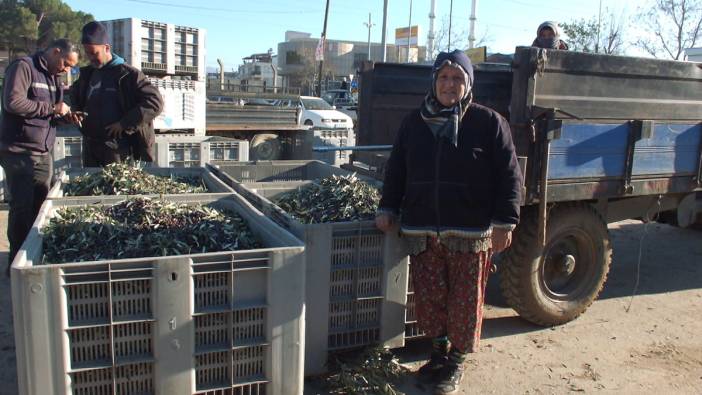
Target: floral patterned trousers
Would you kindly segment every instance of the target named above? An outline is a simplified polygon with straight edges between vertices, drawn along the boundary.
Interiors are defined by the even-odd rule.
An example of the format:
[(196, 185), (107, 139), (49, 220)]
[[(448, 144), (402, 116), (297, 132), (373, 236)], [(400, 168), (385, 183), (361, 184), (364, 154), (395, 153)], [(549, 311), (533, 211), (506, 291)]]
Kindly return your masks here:
[(416, 311), (419, 326), (430, 338), (447, 335), (452, 345), (462, 352), (476, 352), (478, 348), (481, 332), (484, 295), (490, 267), (490, 251), (476, 252), (456, 252), (450, 250), (435, 238), (429, 238), (426, 250), (419, 254), (411, 256), (412, 278), (415, 293)]

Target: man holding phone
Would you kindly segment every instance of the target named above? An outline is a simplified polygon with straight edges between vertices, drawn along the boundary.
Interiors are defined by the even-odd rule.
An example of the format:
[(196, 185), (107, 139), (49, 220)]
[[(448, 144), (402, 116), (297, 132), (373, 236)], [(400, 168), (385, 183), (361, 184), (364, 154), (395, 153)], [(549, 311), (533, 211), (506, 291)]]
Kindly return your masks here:
[(125, 63), (124, 59), (111, 51), (108, 35), (104, 26), (98, 22), (90, 22), (82, 28), (82, 42), (85, 55), (91, 64), (80, 69), (80, 76), (71, 88), (72, 110), (70, 117), (72, 122), (78, 126), (85, 137), (83, 145), (83, 166), (88, 167), (104, 166), (111, 163), (132, 159), (151, 162), (155, 159), (155, 135), (153, 127), (153, 121), (163, 109), (163, 100), (157, 88), (151, 84), (141, 71)]
[(78, 50), (69, 40), (59, 39), (51, 43), (48, 48), (32, 55), (15, 60), (7, 67), (2, 95), (2, 120), (0, 124), (0, 163), (5, 171), (7, 190), (9, 194), (8, 238), (10, 249), (6, 275), (10, 273), (10, 265), (29, 231), (49, 190), (53, 164), (52, 152), (56, 134), (55, 122), (68, 114), (70, 109), (63, 101), (63, 84), (60, 77), (78, 62)]

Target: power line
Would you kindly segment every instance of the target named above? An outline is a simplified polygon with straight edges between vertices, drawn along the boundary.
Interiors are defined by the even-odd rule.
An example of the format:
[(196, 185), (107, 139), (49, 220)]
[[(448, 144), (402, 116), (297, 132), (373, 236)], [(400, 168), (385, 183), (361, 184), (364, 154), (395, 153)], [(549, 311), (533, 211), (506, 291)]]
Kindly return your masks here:
[(291, 14), (314, 13), (321, 13), (321, 10), (315, 10), (305, 11), (301, 10), (293, 11), (272, 11), (264, 10), (258, 11), (244, 10), (240, 10), (228, 8), (219, 8), (195, 6), (168, 3), (155, 1), (143, 0), (125, 0), (129, 2), (177, 8), (199, 10), (208, 11), (227, 12), (241, 14)]

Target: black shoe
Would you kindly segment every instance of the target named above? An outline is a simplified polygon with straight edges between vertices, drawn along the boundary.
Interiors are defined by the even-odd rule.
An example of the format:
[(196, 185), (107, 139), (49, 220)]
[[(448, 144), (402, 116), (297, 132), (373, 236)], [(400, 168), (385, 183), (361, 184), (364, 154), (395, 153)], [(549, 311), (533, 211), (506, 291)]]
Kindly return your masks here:
[(447, 356), (433, 353), (429, 361), (418, 369), (417, 374), (418, 379), (422, 382), (428, 383), (437, 381), (441, 372), (447, 364), (448, 361)]
[(457, 393), (458, 391), (464, 375), (465, 369), (462, 365), (448, 364), (442, 370), (440, 374), (440, 379), (435, 388), (434, 395), (445, 395)]

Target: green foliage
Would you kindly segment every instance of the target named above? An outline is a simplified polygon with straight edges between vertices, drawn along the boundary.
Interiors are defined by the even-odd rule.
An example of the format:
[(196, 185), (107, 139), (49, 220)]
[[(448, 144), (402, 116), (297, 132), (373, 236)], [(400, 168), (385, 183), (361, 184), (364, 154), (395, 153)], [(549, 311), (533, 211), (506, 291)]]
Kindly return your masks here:
[(160, 177), (148, 173), (133, 163), (113, 163), (102, 168), (100, 172), (78, 176), (68, 182), (64, 188), (64, 195), (69, 196), (129, 195), (144, 194), (171, 194), (194, 193), (205, 193), (206, 189), (201, 179), (192, 179), (192, 177)]
[(262, 245), (253, 234), (244, 219), (235, 213), (195, 204), (190, 205), (137, 197), (112, 206), (81, 206), (59, 209), (43, 231), (44, 264), (177, 255), (258, 248)]
[(396, 385), (401, 382), (403, 378), (407, 373), (407, 369), (400, 365), (395, 357), (390, 351), (380, 348), (371, 348), (356, 352), (333, 356), (329, 362), (330, 373), (323, 378), (324, 385), (330, 394), (359, 395), (369, 395), (373, 394), (388, 395), (401, 395), (402, 393), (397, 390)]
[(0, 27), (0, 45), (8, 49), (12, 52), (21, 51), (28, 53), (38, 48), (44, 48), (52, 41), (59, 38), (67, 38), (75, 42), (79, 42), (81, 30), (84, 24), (95, 19), (92, 15), (79, 11), (73, 11), (71, 7), (59, 0), (27, 0), (23, 1), (11, 0), (0, 0), (0, 17), (3, 23)]
[(378, 190), (374, 187), (360, 180), (353, 174), (348, 176), (332, 176), (321, 180), (317, 183), (310, 184), (289, 192), (280, 197), (276, 202), (282, 209), (303, 223), (308, 224), (370, 220), (374, 218), (380, 198)]
[(605, 9), (600, 22), (597, 16), (587, 19), (582, 19), (561, 23), (562, 31), (567, 37), (566, 41), (569, 45), (569, 49), (574, 51), (587, 52), (610, 54), (619, 54), (623, 52), (624, 48), (624, 42), (623, 38), (624, 30), (621, 21), (612, 13)]

